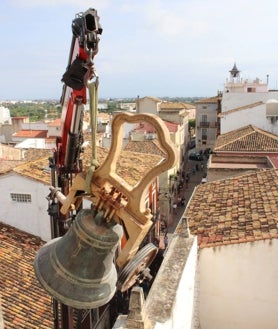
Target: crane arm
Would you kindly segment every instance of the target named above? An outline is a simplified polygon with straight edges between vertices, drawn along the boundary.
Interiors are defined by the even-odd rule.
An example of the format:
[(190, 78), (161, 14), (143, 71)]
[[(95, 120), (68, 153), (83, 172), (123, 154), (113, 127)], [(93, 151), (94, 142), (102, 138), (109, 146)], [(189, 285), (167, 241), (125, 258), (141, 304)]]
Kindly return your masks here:
[(98, 35), (102, 33), (102, 29), (99, 23), (99, 18), (95, 9), (88, 9), (86, 12), (77, 14), (72, 23), (72, 39), (67, 69), (62, 78), (64, 85), (61, 99), (62, 111), (61, 121), (62, 129), (62, 135), (57, 141), (56, 164), (61, 172), (72, 173), (80, 172), (82, 169), (79, 158), (83, 143), (82, 128), (84, 106), (87, 102), (86, 90), (88, 81), (92, 79), (95, 75), (93, 60), (98, 51), (98, 44), (99, 40)]

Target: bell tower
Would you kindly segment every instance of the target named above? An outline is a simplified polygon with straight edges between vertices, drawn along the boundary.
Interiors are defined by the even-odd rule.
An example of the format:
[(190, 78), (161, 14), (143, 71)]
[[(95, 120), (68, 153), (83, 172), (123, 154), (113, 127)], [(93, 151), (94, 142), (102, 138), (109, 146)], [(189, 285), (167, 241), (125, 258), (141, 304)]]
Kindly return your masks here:
[(236, 64), (235, 62), (233, 68), (229, 71), (230, 73), (230, 81), (233, 82), (239, 82), (240, 78), (240, 72), (237, 67)]

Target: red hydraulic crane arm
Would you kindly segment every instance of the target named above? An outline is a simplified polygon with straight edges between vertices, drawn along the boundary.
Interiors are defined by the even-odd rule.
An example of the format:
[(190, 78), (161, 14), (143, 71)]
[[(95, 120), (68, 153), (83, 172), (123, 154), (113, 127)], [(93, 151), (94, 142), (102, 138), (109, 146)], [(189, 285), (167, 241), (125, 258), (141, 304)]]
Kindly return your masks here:
[[(93, 60), (98, 51), (99, 35), (103, 32), (99, 22), (99, 18), (96, 10), (91, 8), (86, 11), (77, 14), (72, 22), (72, 38), (67, 69), (62, 78), (64, 83), (61, 100), (62, 109), (61, 124), (62, 131), (61, 136), (56, 139), (56, 146), (53, 156), (50, 160), (51, 176), (51, 184), (55, 190), (60, 190), (67, 196), (72, 182), (72, 174), (76, 174), (82, 171), (82, 162), (79, 154), (82, 152), (83, 138), (83, 124), (84, 106), (87, 102), (86, 89), (96, 75), (94, 71)], [(49, 207), (48, 211), (51, 218), (51, 223), (52, 237), (55, 238), (64, 234), (67, 229), (64, 224), (66, 220), (73, 217), (72, 213), (61, 214), (60, 207), (56, 202), (54, 194), (51, 192), (48, 197), (49, 203)]]
[(102, 29), (99, 23), (99, 18), (95, 9), (88, 9), (86, 12), (77, 14), (72, 23), (72, 30), (73, 34), (71, 47), (69, 57), (68, 67), (62, 79), (64, 83), (63, 91), (61, 99), (62, 111), (61, 121), (62, 129), (61, 137), (57, 139), (57, 144), (55, 160), (59, 173), (76, 173), (82, 170), (79, 158), (83, 143), (82, 128), (84, 106), (87, 102), (86, 92), (87, 88), (87, 82), (95, 76), (93, 64), (93, 59), (98, 50), (98, 34), (102, 34)]

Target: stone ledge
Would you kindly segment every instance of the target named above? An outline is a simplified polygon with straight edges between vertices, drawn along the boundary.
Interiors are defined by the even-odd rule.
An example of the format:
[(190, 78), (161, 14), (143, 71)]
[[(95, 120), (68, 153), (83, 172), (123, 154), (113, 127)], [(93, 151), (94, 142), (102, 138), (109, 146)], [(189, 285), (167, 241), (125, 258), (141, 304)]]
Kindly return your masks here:
[(145, 316), (152, 322), (166, 322), (171, 318), (177, 291), (184, 268), (189, 254), (194, 241), (194, 237), (188, 237), (182, 228), (182, 233), (174, 234), (163, 262), (156, 277), (146, 300), (145, 307)]

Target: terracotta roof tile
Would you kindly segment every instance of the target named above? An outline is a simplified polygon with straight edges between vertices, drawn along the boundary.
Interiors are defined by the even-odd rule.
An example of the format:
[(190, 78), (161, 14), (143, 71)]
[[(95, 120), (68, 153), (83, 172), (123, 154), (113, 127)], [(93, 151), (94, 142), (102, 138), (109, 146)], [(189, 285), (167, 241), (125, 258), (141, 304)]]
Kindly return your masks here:
[(162, 149), (158, 140), (156, 139), (152, 140), (140, 141), (130, 141), (126, 144), (125, 149), (125, 151), (137, 152), (143, 154), (157, 155), (163, 157), (165, 157), (165, 154)]
[[(142, 153), (126, 150), (122, 150), (116, 166), (116, 173), (132, 186), (136, 184), (141, 178), (162, 160), (163, 154), (162, 152), (158, 152), (155, 154), (151, 154), (146, 152), (142, 158)], [(101, 147), (97, 147), (97, 159), (100, 164), (104, 162), (108, 154), (109, 150)], [(83, 161), (84, 167), (90, 166), (91, 162), (90, 146), (83, 155)]]
[(53, 150), (49, 149), (42, 149), (28, 148), (25, 153), (25, 154), (26, 161), (34, 161), (43, 157), (47, 157), (45, 156), (51, 157), (53, 154)]
[(166, 110), (176, 110), (191, 109), (195, 108), (195, 106), (191, 104), (180, 102), (170, 102), (164, 101), (158, 105), (161, 111)]
[(156, 97), (150, 96), (146, 96), (140, 99), (150, 99), (158, 103), (161, 102), (162, 102), (162, 100)]
[[(123, 150), (120, 155), (116, 170), (119, 176), (123, 178), (128, 184), (133, 185), (139, 181), (143, 176), (147, 172), (161, 161), (163, 157), (163, 152), (159, 150), (157, 146), (155, 147), (158, 149), (156, 154), (149, 154), (145, 153), (143, 158), (141, 153)], [(41, 182), (50, 186), (51, 180), (49, 165), (48, 156), (34, 161), (26, 162), (12, 169), (9, 169), (21, 175)], [(82, 155), (84, 168), (91, 166), (91, 151), (90, 146), (86, 148), (86, 151)], [(97, 147), (97, 159), (100, 164), (104, 162), (109, 150), (101, 147)]]
[(233, 151), (234, 152), (278, 152), (278, 136), (251, 125), (246, 126), (218, 136), (215, 144), (214, 151), (217, 152)]
[(198, 242), (200, 247), (207, 247), (219, 245), (245, 242), (273, 238), (278, 238), (278, 232), (277, 228), (278, 218), (278, 169), (271, 169), (269, 170), (263, 170), (248, 174), (198, 185), (185, 212), (184, 216), (188, 218), (189, 227), (192, 234), (198, 236)]
[(1, 287), (0, 292), (3, 316), (5, 329), (12, 329), (16, 328), (21, 329), (31, 328), (35, 329), (40, 328), (52, 328), (53, 324), (51, 299), (39, 285), (35, 276), (33, 268), (34, 258), (37, 250), (45, 243), (38, 238), (7, 225), (0, 222), (0, 285)]
[[(134, 130), (135, 132), (139, 132), (144, 133), (144, 132), (151, 133), (156, 133), (155, 127), (147, 122), (142, 122), (141, 124), (137, 126)], [(167, 121), (163, 120), (164, 123), (168, 129), (170, 133), (173, 132), (177, 132), (178, 130), (178, 126), (180, 126), (176, 123), (174, 123)]]
[(44, 183), (48, 185), (51, 185), (50, 178), (51, 180), (50, 173), (48, 157), (44, 157), (34, 161), (27, 162), (14, 168), (13, 171), (24, 176)]
[(216, 104), (223, 98), (220, 96), (213, 96), (215, 97), (205, 98), (201, 99), (195, 102), (195, 104)]
[(20, 130), (12, 135), (13, 137), (28, 138), (46, 138), (47, 136), (47, 131), (45, 130)]
[(10, 171), (11, 171), (17, 166), (24, 163), (24, 161), (18, 160), (8, 160), (0, 159), (0, 176), (1, 174), (5, 174)]
[(174, 133), (178, 131), (178, 126), (180, 126), (176, 123), (171, 122), (167, 121), (164, 121), (164, 122), (170, 133)]

